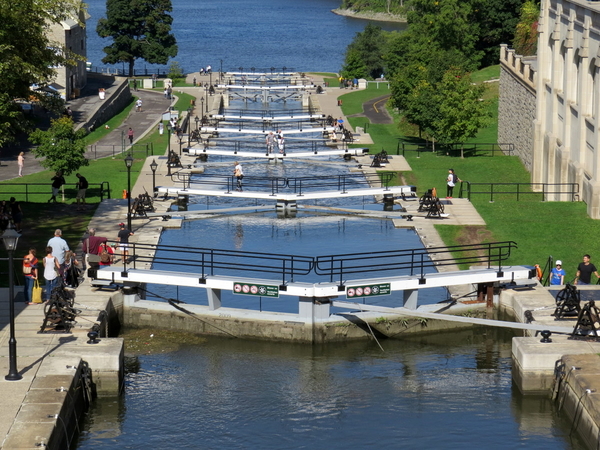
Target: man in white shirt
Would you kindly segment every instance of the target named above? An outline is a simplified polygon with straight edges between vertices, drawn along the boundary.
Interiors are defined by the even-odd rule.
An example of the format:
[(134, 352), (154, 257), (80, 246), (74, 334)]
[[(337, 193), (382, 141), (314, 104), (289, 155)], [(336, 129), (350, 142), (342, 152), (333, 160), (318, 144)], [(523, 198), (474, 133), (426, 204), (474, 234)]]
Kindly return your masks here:
[(52, 256), (56, 258), (62, 270), (64, 268), (65, 260), (65, 252), (69, 250), (69, 247), (67, 243), (62, 237), (62, 232), (60, 229), (56, 229), (53, 237), (48, 241), (47, 246), (52, 247)]

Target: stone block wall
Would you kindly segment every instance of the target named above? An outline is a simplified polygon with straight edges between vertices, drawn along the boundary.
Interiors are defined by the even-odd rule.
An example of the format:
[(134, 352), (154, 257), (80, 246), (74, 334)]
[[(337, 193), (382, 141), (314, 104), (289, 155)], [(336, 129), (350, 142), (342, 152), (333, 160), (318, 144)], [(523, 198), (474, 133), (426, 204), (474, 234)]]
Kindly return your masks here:
[[(501, 57), (501, 66), (499, 92), (498, 119), (498, 143), (513, 143), (516, 154), (531, 173), (533, 166), (534, 136), (534, 123), (536, 116), (536, 95), (528, 76), (524, 76), (523, 65), (519, 60), (515, 68), (515, 61)], [(505, 57), (509, 51), (503, 51)]]

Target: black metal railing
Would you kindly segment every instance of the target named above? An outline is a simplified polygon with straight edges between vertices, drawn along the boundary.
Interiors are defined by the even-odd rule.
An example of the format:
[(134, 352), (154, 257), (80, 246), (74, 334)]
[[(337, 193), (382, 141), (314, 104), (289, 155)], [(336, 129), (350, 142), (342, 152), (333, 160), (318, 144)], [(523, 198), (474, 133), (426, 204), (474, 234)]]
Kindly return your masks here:
[[(462, 265), (485, 265), (490, 268), (494, 265), (498, 265), (498, 270), (501, 271), (501, 263), (509, 258), (512, 249), (517, 247), (516, 243), (512, 241), (457, 246), (385, 251), (366, 253), (343, 254), (315, 257), (315, 272), (319, 275), (328, 276), (331, 283), (337, 279), (341, 285), (345, 278), (350, 275), (356, 274), (393, 272), (400, 275), (419, 275), (423, 280), (427, 269), (453, 264)], [(435, 254), (435, 261), (430, 257)]]
[(125, 158), (125, 153), (130, 154), (135, 158), (146, 158), (154, 155), (153, 145), (151, 143), (145, 144), (136, 144), (130, 145), (124, 141), (120, 144), (104, 145), (92, 144), (88, 146), (85, 155), (86, 159), (97, 159), (109, 156), (114, 157), (123, 154)]
[(508, 155), (512, 155), (514, 151), (514, 143), (460, 143), (444, 144), (436, 143), (434, 148), (431, 142), (414, 144), (398, 141), (396, 154), (406, 156), (407, 152), (415, 152), (417, 157), (420, 157), (420, 153), (430, 153), (434, 151), (438, 154), (442, 154), (452, 156), (459, 156), (464, 155), (465, 157), (472, 156), (483, 156), (491, 154), (492, 157), (497, 153)]
[[(228, 109), (223, 115), (228, 119), (235, 119), (233, 118), (241, 119), (244, 117), (252, 117), (257, 119), (272, 120), (278, 117), (286, 116), (292, 117), (310, 115), (311, 111), (303, 108), (299, 109), (266, 110), (232, 109)], [(314, 119), (323, 119), (326, 117), (322, 114), (320, 114)]]
[[(345, 174), (326, 177), (315, 176), (311, 177), (267, 177), (245, 176), (243, 180), (243, 190), (252, 190), (269, 191), (273, 196), (283, 191), (301, 195), (309, 191), (318, 189), (329, 190), (336, 190), (345, 194), (349, 188), (370, 187), (376, 186), (388, 188), (397, 173), (391, 172), (382, 172), (373, 174), (349, 175)], [(205, 174), (195, 176), (192, 183), (192, 174), (186, 171), (172, 174), (174, 181), (183, 183), (184, 188), (198, 188), (207, 187), (211, 189), (222, 189), (229, 193), (237, 188), (237, 178), (233, 175)]]
[[(141, 244), (139, 243), (129, 243), (129, 256), (132, 262), (123, 264), (126, 268), (128, 264), (135, 269), (138, 264), (151, 263), (154, 268), (165, 265), (178, 267), (174, 270), (185, 273), (199, 273), (200, 284), (206, 276), (223, 275), (232, 275), (242, 273), (249, 273), (265, 275), (276, 274), (281, 277), (281, 283), (293, 282), (295, 277), (307, 275), (314, 270), (314, 258), (306, 256), (280, 254), (203, 248), (193, 248), (181, 246)], [(183, 254), (185, 259), (185, 264), (181, 264)]]
[(518, 202), (523, 195), (529, 196), (532, 195), (541, 197), (540, 200), (545, 201), (549, 195), (565, 195), (569, 197), (570, 201), (578, 201), (579, 197), (579, 183), (475, 183), (464, 181), (460, 184), (459, 197), (466, 197), (471, 200), (472, 195), (477, 195), (484, 194), (490, 196), (489, 201), (494, 202), (498, 195), (508, 195), (515, 196)]
[[(319, 256), (286, 255), (272, 253), (248, 252), (221, 249), (195, 248), (181, 246), (129, 243), (129, 262), (121, 261), (125, 273), (128, 268), (134, 269), (141, 264), (151, 264), (154, 269), (160, 270), (172, 265), (175, 272), (198, 274), (199, 284), (204, 284), (206, 276), (238, 276), (250, 273), (255, 276), (278, 275), (282, 285), (313, 273), (317, 276), (326, 277), (331, 282), (338, 282), (340, 286), (352, 275), (374, 273), (390, 276), (419, 275), (421, 284), (426, 284), (426, 273), (437, 273), (436, 267), (448, 265), (482, 265), (489, 269), (497, 267), (500, 276), (503, 261), (509, 258), (512, 249), (517, 248), (516, 242), (511, 241), (482, 244), (373, 252)], [(431, 259), (431, 254), (435, 254), (435, 261)]]
[[(51, 194), (52, 190), (50, 183), (16, 183), (4, 182), (2, 186), (3, 195), (16, 197), (18, 201), (33, 202), (45, 202)], [(107, 181), (99, 183), (90, 183), (86, 193), (86, 198), (89, 199), (95, 197), (99, 197), (101, 201), (111, 198), (110, 183)], [(74, 199), (78, 191), (77, 183), (67, 183), (62, 187), (65, 198)]]

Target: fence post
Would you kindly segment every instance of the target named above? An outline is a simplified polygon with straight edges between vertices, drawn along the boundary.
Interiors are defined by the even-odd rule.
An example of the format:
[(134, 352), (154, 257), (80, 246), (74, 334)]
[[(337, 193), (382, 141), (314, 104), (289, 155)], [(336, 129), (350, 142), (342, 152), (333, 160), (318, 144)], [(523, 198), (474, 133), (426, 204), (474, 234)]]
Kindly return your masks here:
[(494, 202), (493, 197), (494, 185), (492, 182), (490, 185), (490, 203), (493, 203)]
[(519, 201), (520, 197), (520, 184), (522, 183), (517, 183), (517, 201)]

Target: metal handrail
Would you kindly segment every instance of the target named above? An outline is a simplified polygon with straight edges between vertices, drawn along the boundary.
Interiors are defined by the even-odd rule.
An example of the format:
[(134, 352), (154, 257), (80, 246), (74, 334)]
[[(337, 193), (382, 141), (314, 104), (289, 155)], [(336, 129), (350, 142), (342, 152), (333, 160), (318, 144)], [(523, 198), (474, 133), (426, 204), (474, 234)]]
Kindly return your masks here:
[[(548, 195), (561, 195), (566, 194), (570, 197), (570, 201), (578, 201), (579, 193), (579, 183), (482, 183), (476, 183), (463, 181), (459, 190), (459, 197), (463, 197), (463, 191), (466, 191), (466, 196), (470, 201), (473, 194), (490, 194), (490, 202), (495, 202), (495, 195), (506, 194), (512, 194), (516, 195), (516, 200), (519, 201), (522, 195), (541, 195), (543, 202)], [(474, 187), (486, 186), (490, 188), (475, 191)], [(514, 189), (509, 188), (514, 187)]]
[[(326, 189), (337, 190), (345, 193), (348, 188), (355, 186), (371, 186), (376, 183), (387, 188), (396, 175), (393, 171), (374, 174), (366, 174), (361, 176), (344, 174), (327, 177), (318, 176), (308, 177), (269, 177), (245, 176), (243, 180), (244, 189), (260, 189), (270, 191), (273, 196), (286, 188), (295, 193), (301, 195), (308, 190), (315, 189)], [(237, 187), (236, 175), (204, 174), (193, 178), (192, 184), (189, 172), (178, 172), (172, 175), (175, 181), (182, 182), (185, 188), (206, 185), (225, 189), (229, 192)]]
[[(198, 273), (199, 283), (204, 284), (206, 276), (235, 276), (241, 272), (259, 275), (279, 274), (283, 285), (295, 281), (296, 277), (305, 276), (313, 273), (318, 276), (327, 276), (332, 283), (338, 277), (340, 285), (344, 284), (345, 277), (352, 274), (363, 274), (373, 272), (388, 272), (394, 275), (419, 275), (421, 279), (425, 279), (426, 270), (445, 265), (464, 264), (473, 264), (486, 265), (488, 269), (497, 265), (498, 272), (502, 272), (502, 262), (509, 258), (512, 248), (517, 248), (516, 242), (510, 241), (456, 246), (384, 251), (376, 252), (318, 256), (288, 255), (272, 253), (251, 252), (223, 249), (197, 248), (182, 246), (129, 243), (129, 262), (121, 261), (125, 272), (130, 266), (134, 269), (140, 264), (176, 266), (176, 271), (186, 273)], [(435, 261), (430, 258), (430, 253), (436, 255)], [(438, 272), (432, 269), (431, 273)]]
[[(33, 200), (29, 197), (38, 196), (47, 196), (51, 195), (51, 187), (49, 183), (20, 183), (2, 182), (3, 194), (7, 196), (14, 196), (25, 195), (25, 199), (21, 201), (29, 202)], [(94, 196), (95, 194), (94, 190), (99, 190), (100, 201), (111, 198), (110, 185), (108, 181), (104, 181), (100, 183), (89, 183), (87, 191), (87, 197)], [(78, 189), (77, 183), (67, 183), (62, 187), (64, 188), (63, 193), (67, 189), (74, 190), (73, 199)], [(5, 189), (10, 186), (15, 187), (15, 190), (11, 191)], [(41, 185), (42, 188), (38, 190), (32, 189)], [(23, 189), (18, 189), (19, 186)]]
[[(332, 283), (337, 276), (341, 285), (346, 276), (353, 274), (362, 274), (370, 272), (407, 272), (411, 276), (417, 274), (423, 279), (426, 269), (451, 264), (486, 264), (488, 268), (496, 264), (501, 272), (501, 263), (509, 258), (512, 249), (517, 248), (517, 244), (512, 241), (498, 242), (445, 247), (435, 247), (424, 249), (393, 250), (367, 253), (341, 254), (337, 255), (321, 256), (315, 258), (315, 272), (319, 275), (327, 275)], [(435, 253), (435, 261), (429, 257)]]
[(403, 142), (399, 140), (397, 146), (396, 154), (406, 156), (406, 152), (413, 151), (417, 153), (417, 157), (420, 157), (420, 153), (430, 153), (433, 151), (440, 153), (460, 152), (462, 147), (463, 153), (475, 155), (483, 153), (491, 153), (493, 157), (497, 151), (503, 154), (513, 155), (514, 149), (514, 143), (458, 143), (442, 144), (436, 143), (435, 150), (430, 143), (420, 143), (414, 144)]

